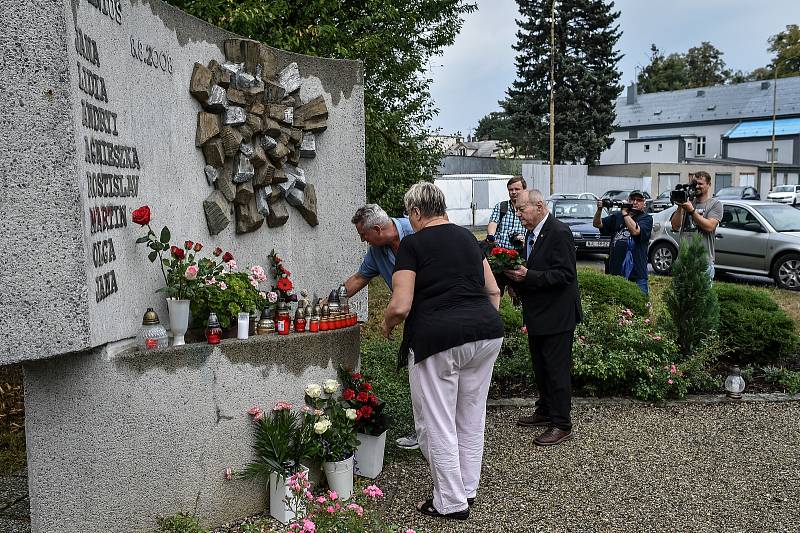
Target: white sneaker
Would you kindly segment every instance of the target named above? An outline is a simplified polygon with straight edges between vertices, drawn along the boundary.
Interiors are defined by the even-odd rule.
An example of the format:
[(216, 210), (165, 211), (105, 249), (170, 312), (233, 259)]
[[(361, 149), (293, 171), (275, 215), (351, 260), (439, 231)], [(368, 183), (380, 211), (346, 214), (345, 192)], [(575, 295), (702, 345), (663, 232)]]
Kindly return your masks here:
[(414, 450), (419, 449), (419, 445), (416, 433), (409, 434), (410, 435), (396, 439), (396, 445), (403, 449), (410, 450)]

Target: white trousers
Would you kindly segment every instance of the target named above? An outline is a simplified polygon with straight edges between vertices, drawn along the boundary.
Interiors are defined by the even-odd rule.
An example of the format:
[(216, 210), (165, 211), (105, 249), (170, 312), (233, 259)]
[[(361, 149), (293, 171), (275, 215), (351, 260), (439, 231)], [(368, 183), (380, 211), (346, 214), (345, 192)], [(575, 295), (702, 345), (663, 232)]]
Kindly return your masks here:
[(429, 463), (434, 486), (432, 503), (438, 512), (445, 514), (467, 509), (467, 498), (475, 497), (479, 483), (483, 452), (486, 403), (494, 364), (503, 342), (502, 338), (470, 342), (429, 356), (418, 364), (414, 364), (413, 351), (409, 357), (409, 378), (416, 432), (421, 451)]

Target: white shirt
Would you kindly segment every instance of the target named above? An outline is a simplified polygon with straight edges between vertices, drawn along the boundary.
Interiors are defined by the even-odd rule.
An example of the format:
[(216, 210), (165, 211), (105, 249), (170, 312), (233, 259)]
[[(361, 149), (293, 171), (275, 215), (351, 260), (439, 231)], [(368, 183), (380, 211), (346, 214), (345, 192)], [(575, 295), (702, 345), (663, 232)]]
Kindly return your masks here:
[(528, 236), (526, 244), (526, 259), (530, 256), (533, 246), (539, 235), (545, 222), (550, 215), (549, 214), (546, 216), (536, 225)]

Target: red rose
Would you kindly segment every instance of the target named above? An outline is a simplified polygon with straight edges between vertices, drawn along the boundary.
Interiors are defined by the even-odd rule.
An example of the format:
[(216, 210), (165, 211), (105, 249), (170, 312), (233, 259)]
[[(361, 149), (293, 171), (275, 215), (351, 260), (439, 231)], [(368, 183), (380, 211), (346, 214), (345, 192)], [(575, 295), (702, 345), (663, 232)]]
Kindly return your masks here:
[(357, 401), (361, 403), (367, 403), (369, 398), (369, 397), (368, 393), (364, 392), (359, 392), (357, 396), (356, 397), (356, 401)]
[(194, 245), (193, 241), (187, 240), (186, 242), (185, 240), (184, 247), (187, 251), (188, 250), (192, 249)]
[(145, 205), (137, 209), (132, 212), (132, 219), (134, 223), (141, 225), (145, 225), (149, 224), (150, 220), (150, 208)]
[(290, 279), (286, 278), (280, 278), (277, 282), (277, 288), (281, 291), (285, 292), (290, 291), (293, 287), (293, 285)]
[(348, 388), (343, 391), (342, 395), (343, 399), (347, 401), (351, 400), (355, 397), (355, 393), (352, 389)]
[(515, 250), (510, 250), (508, 253), (508, 254), (511, 258), (515, 258), (518, 256), (518, 252)]
[(378, 405), (379, 401), (376, 395), (372, 394), (370, 394), (369, 397), (369, 404), (376, 406)]
[(194, 251), (197, 252), (201, 251), (203, 247), (203, 246), (200, 242), (194, 244)]
[(499, 247), (494, 247), (491, 252), (491, 255), (495, 256), (500, 254), (503, 253), (503, 249)]
[(274, 262), (276, 265), (280, 263), (281, 263), (282, 260), (279, 257), (275, 256), (274, 258)]
[(357, 410), (357, 417), (360, 418), (370, 418), (372, 415), (373, 411), (372, 407), (368, 406), (364, 406)]
[(222, 250), (220, 247), (216, 247), (214, 251), (213, 250), (213, 255), (218, 257), (219, 256), (222, 254)]
[(352, 378), (357, 380), (362, 378), (362, 374), (360, 373), (353, 373), (351, 374)]
[(372, 390), (372, 387), (370, 383), (365, 382), (360, 385), (360, 389), (364, 391), (368, 391)]
[(182, 260), (185, 256), (185, 251), (181, 249), (176, 246), (172, 246), (171, 248), (171, 252), (174, 257), (179, 260)]
[(227, 262), (226, 263), (234, 259), (234, 256), (229, 252), (225, 252), (225, 253), (222, 257), (223, 262)]

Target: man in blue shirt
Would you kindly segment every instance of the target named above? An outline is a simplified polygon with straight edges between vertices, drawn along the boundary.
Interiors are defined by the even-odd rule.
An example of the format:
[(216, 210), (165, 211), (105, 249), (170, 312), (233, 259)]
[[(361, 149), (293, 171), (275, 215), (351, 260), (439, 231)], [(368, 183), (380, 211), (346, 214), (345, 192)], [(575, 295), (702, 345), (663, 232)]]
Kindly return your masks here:
[[(350, 276), (344, 283), (348, 297), (352, 297), (369, 283), (371, 279), (379, 275), (383, 278), (390, 290), (392, 290), (392, 276), (394, 271), (395, 259), (401, 240), (406, 236), (414, 233), (408, 218), (390, 218), (384, 210), (376, 204), (368, 204), (357, 210), (351, 221), (355, 226), (361, 241), (369, 243), (369, 248), (357, 272)], [(419, 448), (416, 433), (400, 438), (395, 441), (399, 447), (411, 450)]]
[(609, 260), (609, 274), (622, 276), (637, 284), (644, 293), (648, 295), (648, 248), (653, 222), (652, 216), (645, 212), (645, 199), (641, 191), (634, 190), (629, 194), (628, 199), (632, 206), (631, 208), (624, 207), (608, 216), (601, 219), (602, 201), (597, 200), (597, 207), (593, 220), (593, 226), (600, 229), (601, 234), (612, 236), (611, 240)]

